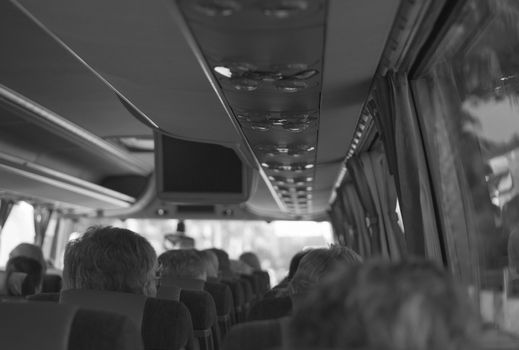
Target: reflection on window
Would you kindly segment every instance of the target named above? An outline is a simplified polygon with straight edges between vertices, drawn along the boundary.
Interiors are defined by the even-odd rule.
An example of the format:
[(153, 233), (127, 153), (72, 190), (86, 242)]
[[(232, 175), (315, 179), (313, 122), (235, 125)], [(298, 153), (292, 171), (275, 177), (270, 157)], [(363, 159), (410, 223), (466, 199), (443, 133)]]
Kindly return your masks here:
[(23, 242), (34, 243), (35, 232), (33, 218), (33, 207), (29, 204), (25, 202), (19, 202), (14, 205), (10, 214), (2, 230), (0, 237), (0, 266), (4, 267), (8, 259), (10, 251), (19, 244)]
[[(461, 165), (462, 187), (468, 188), (467, 200), (472, 214), (467, 216), (472, 222), (469, 233), (471, 242), (476, 247), (479, 260), (479, 278), (482, 289), (500, 291), (504, 288), (504, 276), (515, 269), (513, 255), (519, 256), (519, 0), (501, 0), (493, 1), (473, 0), (468, 1), (440, 45), (443, 55), (425, 75), (423, 81), (427, 81), (431, 92), (417, 91), (422, 107), (428, 104), (436, 121), (428, 123), (434, 128), (427, 130), (427, 138), (448, 134), (453, 147), (442, 154), (456, 154)], [(517, 247), (509, 245), (514, 235), (518, 236)], [(443, 192), (449, 186), (442, 183)]]

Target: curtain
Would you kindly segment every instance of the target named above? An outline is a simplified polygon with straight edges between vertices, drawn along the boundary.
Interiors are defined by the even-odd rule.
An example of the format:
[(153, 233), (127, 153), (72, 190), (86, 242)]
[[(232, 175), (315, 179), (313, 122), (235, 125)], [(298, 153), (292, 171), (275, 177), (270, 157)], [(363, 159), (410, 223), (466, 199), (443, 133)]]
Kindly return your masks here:
[(53, 211), (52, 209), (46, 207), (38, 206), (34, 206), (34, 214), (33, 216), (35, 232), (35, 244), (42, 247), (44, 242), (45, 238), (46, 231), (50, 221)]
[(366, 225), (368, 230), (368, 238), (369, 236), (371, 254), (377, 255), (382, 253), (379, 239), (378, 238), (378, 218), (377, 211), (370, 192), (369, 186), (367, 183), (359, 156), (355, 156), (350, 158), (347, 164), (348, 171), (350, 172), (355, 188), (356, 188), (358, 197), (364, 209)]
[(358, 247), (357, 252), (364, 257), (370, 257), (373, 253), (369, 231), (366, 223), (366, 213), (362, 204), (356, 188), (352, 181), (348, 181), (343, 184), (343, 190), (341, 191), (344, 201), (350, 208), (353, 218), (352, 224), (355, 228), (355, 235)]
[[(407, 251), (411, 254), (428, 257), (440, 263), (443, 262), (442, 253), (432, 193), (430, 176), (425, 158), (424, 145), (406, 74), (389, 72), (385, 77), (377, 80), (374, 95), (374, 105), (370, 108), (379, 128), (380, 133), (384, 135), (383, 140), (390, 172), (396, 175), (395, 179), (405, 231), (405, 236)], [(393, 133), (393, 137), (388, 136)]]
[(398, 217), (395, 210), (397, 198), (394, 180), (388, 169), (384, 152), (380, 150), (375, 150), (368, 153), (363, 153), (359, 158), (370, 193), (374, 205), (377, 213), (378, 220), (377, 231), (373, 232), (380, 248), (380, 253), (383, 257), (398, 260), (402, 258), (405, 254), (405, 243), (403, 234), (398, 224)]
[(358, 245), (356, 242), (355, 232), (356, 230), (354, 223), (354, 218), (349, 204), (345, 199), (343, 195), (344, 186), (342, 184), (337, 190), (337, 195), (336, 200), (340, 209), (343, 214), (343, 217), (345, 229), (345, 240), (348, 246), (358, 252)]
[(1, 231), (4, 226), (11, 211), (14, 205), (14, 202), (9, 200), (1, 199), (0, 200), (0, 233), (1, 235)]

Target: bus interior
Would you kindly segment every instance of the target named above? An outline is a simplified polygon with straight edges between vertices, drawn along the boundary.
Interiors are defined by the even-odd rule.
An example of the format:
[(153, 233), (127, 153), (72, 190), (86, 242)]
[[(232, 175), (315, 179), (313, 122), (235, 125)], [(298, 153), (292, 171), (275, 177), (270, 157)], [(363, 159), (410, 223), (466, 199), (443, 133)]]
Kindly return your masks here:
[(404, 261), (412, 257), (427, 258), (443, 268), (465, 289), (487, 325), (519, 337), (519, 98), (519, 65), (519, 2), (513, 0), (92, 0), (0, 0), (0, 266), (4, 268), (12, 248), (25, 241), (41, 247), (48, 265), (60, 273), (67, 244), (95, 225), (124, 227), (145, 236), (159, 255), (189, 236), (197, 249), (224, 248), (234, 260), (244, 251), (256, 251), (273, 287), (286, 276), (292, 255), (303, 249), (333, 245), (349, 247), (366, 260)]

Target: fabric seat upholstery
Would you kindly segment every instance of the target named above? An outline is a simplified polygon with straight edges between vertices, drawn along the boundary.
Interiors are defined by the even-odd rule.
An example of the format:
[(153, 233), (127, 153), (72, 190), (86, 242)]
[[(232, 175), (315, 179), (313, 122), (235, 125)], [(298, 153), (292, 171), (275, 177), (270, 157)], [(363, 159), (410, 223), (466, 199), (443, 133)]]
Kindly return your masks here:
[(76, 306), (45, 303), (2, 303), (0, 307), (0, 337), (3, 350), (32, 350), (36, 349), (71, 350), (85, 350), (89, 349), (104, 350), (143, 350), (140, 334), (131, 320), (124, 316), (108, 312), (84, 310)]
[(192, 349), (194, 345), (193, 330), (190, 313), (184, 305), (177, 301), (149, 298), (143, 295), (103, 291), (87, 290), (67, 290), (60, 293), (60, 303), (65, 304), (79, 305), (85, 308), (115, 312), (129, 317), (141, 331), (145, 349), (161, 350)]
[(206, 282), (205, 286), (205, 290), (212, 296), (216, 306), (217, 317), (219, 326), (221, 339), (223, 340), (230, 329), (233, 323), (233, 319), (234, 309), (232, 292), (228, 286), (222, 283), (214, 282)]
[(42, 288), (41, 292), (44, 293), (59, 293), (62, 287), (62, 277), (58, 275), (54, 274), (45, 274), (43, 280)]
[(229, 333), (224, 343), (223, 350), (238, 350), (242, 349), (253, 350), (263, 350), (275, 348), (280, 348), (286, 344), (287, 324), (288, 318), (283, 319), (248, 322), (234, 326)]
[(292, 311), (292, 299), (288, 296), (282, 296), (284, 297), (268, 298), (259, 301), (253, 305), (249, 314), (248, 321), (256, 321), (263, 320), (276, 319), (290, 315)]
[(194, 334), (199, 342), (201, 350), (218, 350), (220, 347), (220, 338), (216, 313), (216, 307), (210, 294), (204, 291), (182, 290), (180, 294), (180, 300), (188, 309), (191, 314), (193, 324)]
[(229, 287), (231, 291), (233, 297), (234, 309), (234, 313), (235, 323), (246, 321), (243, 317), (244, 310), (245, 306), (245, 297), (243, 288), (239, 280), (235, 279), (222, 279), (221, 282)]

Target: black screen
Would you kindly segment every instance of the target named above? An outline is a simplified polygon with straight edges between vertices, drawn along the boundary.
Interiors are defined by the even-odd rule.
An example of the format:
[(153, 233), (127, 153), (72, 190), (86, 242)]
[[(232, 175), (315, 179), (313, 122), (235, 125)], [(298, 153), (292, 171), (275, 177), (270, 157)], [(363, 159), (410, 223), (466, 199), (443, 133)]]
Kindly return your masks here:
[(157, 169), (162, 172), (162, 191), (167, 192), (198, 193), (202, 192), (213, 193), (234, 193), (238, 194), (243, 192), (243, 165), (234, 150), (218, 145), (180, 140), (163, 135), (159, 135), (160, 140), (157, 160), (161, 163), (157, 165)]

